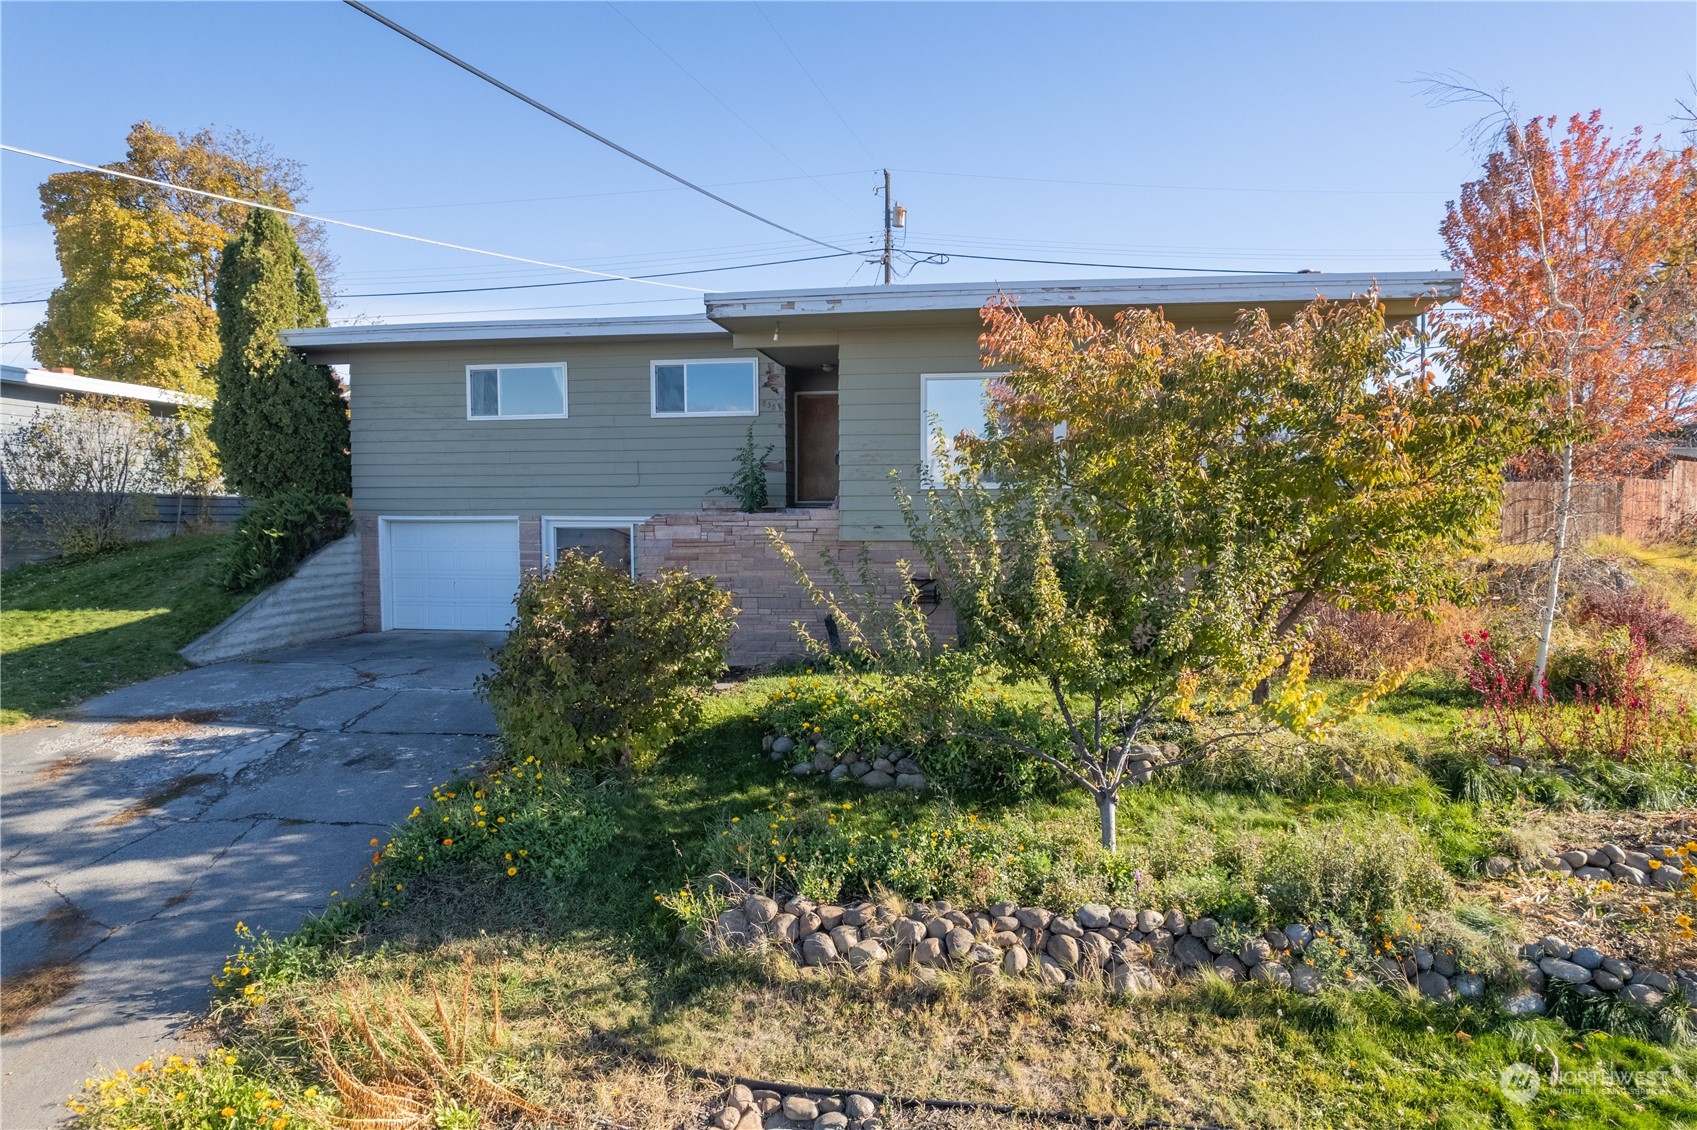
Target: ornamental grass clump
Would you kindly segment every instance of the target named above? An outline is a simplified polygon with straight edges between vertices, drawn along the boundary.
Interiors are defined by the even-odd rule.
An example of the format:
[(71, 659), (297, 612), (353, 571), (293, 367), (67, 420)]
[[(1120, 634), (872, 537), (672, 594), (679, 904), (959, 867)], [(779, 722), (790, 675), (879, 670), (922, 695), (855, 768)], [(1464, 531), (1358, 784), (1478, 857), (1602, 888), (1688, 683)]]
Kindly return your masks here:
[(731, 597), (712, 582), (677, 570), (642, 579), (574, 553), (567, 553), (548, 571), (523, 578), (517, 597), (517, 615), (505, 645), (494, 655), (495, 671), (480, 678), (476, 690), (492, 707), (510, 755), (554, 764), (613, 763), (634, 768), (646, 767), (699, 717), (702, 693), (725, 668), (725, 651), (732, 625)]

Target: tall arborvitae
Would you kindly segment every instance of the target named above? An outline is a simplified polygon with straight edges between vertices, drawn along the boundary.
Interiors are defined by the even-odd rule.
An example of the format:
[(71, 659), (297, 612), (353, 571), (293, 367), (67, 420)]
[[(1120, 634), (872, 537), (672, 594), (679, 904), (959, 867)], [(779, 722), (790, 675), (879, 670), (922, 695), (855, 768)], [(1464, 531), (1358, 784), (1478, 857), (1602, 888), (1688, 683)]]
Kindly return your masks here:
[(301, 251), (286, 220), (278, 213), (253, 209), (240, 236), (228, 244), (221, 258), (215, 293), (221, 349), (210, 434), (219, 451), (227, 484), (241, 494), (260, 498), (293, 489), (344, 495), (350, 492), (348, 409), (340, 384), (328, 367), (311, 365), (279, 341), (278, 332), (289, 328), (327, 325), (328, 319), (314, 270)]

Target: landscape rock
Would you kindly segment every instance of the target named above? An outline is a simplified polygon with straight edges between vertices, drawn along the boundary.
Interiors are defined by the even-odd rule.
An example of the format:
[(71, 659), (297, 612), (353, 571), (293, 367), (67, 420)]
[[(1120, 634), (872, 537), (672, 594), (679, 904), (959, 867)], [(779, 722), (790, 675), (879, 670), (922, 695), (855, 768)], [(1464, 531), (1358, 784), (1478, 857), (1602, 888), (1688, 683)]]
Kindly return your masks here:
[(1542, 1015), (1545, 1011), (1546, 1006), (1543, 998), (1538, 992), (1524, 991), (1507, 999), (1502, 1006), (1505, 1013), (1511, 1016), (1527, 1016)]
[(774, 739), (770, 748), (773, 753), (780, 755), (785, 755), (793, 751), (796, 747), (795, 742), (790, 738), (786, 736), (781, 736)]
[(1539, 962), (1540, 969), (1549, 978), (1577, 985), (1587, 984), (1591, 979), (1591, 971), (1585, 967), (1563, 959), (1554, 957), (1546, 957)]
[(1322, 976), (1320, 971), (1317, 967), (1305, 963), (1295, 965), (1290, 971), (1291, 987), (1301, 994), (1312, 995), (1318, 992), (1322, 982)]
[(895, 784), (895, 778), (888, 773), (881, 770), (874, 769), (859, 778), (862, 785), (869, 788), (876, 788), (881, 789), (890, 787)]
[(1569, 956), (1569, 960), (1589, 970), (1596, 970), (1602, 965), (1603, 955), (1593, 947), (1586, 946), (1574, 949)]
[(1420, 974), (1416, 982), (1419, 992), (1424, 996), (1430, 999), (1442, 1001), (1451, 999), (1452, 992), (1449, 980), (1434, 972), (1429, 971)]
[(792, 1094), (783, 1098), (782, 1109), (784, 1117), (793, 1121), (800, 1121), (811, 1122), (820, 1115), (816, 1103), (810, 1098), (804, 1095)]
[(847, 953), (847, 959), (854, 969), (859, 970), (887, 961), (888, 953), (876, 940), (863, 940), (852, 946)]
[(1064, 968), (1071, 969), (1078, 967), (1081, 951), (1078, 940), (1071, 936), (1062, 934), (1054, 934), (1048, 940), (1045, 947), (1046, 953)]
[(811, 966), (825, 966), (836, 960), (840, 954), (830, 934), (815, 932), (807, 936), (802, 943), (802, 953), (804, 964)]
[(1079, 907), (1075, 917), (1078, 924), (1086, 930), (1093, 930), (1112, 926), (1111, 911), (1106, 905), (1091, 903)]

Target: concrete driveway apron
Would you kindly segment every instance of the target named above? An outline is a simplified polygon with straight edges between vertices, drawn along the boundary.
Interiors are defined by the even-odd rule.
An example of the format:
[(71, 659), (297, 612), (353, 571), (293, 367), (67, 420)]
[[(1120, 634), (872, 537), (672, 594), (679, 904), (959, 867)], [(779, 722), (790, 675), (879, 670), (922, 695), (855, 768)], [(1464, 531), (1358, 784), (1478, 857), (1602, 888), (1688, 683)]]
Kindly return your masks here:
[(236, 922), (282, 934), (325, 904), (331, 889), (345, 888), (369, 861), (371, 841), (429, 797), (431, 786), (481, 762), (490, 753), (493, 718), (471, 691), (499, 634), (393, 632), (349, 637), (162, 677), (100, 696), (77, 708), (75, 721), (0, 736), (0, 972), (12, 992), (35, 987), (52, 1000), (0, 1038), (0, 1122), (9, 1130), (31, 1130), (64, 1120), (67, 1099), (101, 1068), (128, 1067), (161, 1051), (197, 1052), (193, 1028), (210, 1001), (210, 978), (233, 947)]

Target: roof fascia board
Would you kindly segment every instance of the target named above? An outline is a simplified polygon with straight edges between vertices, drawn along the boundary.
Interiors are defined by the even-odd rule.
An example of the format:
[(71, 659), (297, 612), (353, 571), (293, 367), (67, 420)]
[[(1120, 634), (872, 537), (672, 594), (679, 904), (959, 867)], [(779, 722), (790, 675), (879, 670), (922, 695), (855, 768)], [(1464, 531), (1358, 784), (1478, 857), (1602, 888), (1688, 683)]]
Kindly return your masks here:
[(1007, 293), (1027, 308), (1223, 305), (1241, 308), (1285, 302), (1302, 304), (1318, 296), (1339, 301), (1377, 289), (1382, 299), (1449, 299), (1460, 295), (1461, 276), (1450, 271), (1335, 275), (1207, 276), (1166, 279), (1043, 281), (932, 286), (863, 287), (831, 290), (753, 292), (710, 295), (705, 301), (708, 316), (715, 321), (750, 318), (780, 318), (811, 315), (882, 314), (976, 310), (998, 293)]
[(76, 393), (138, 400), (151, 403), (178, 406), (188, 405), (207, 406), (211, 400), (196, 395), (134, 383), (114, 381), (77, 374), (58, 373), (41, 369), (26, 369), (20, 374), (10, 365), (0, 379), (6, 383), (65, 393)]
[(311, 352), (400, 345), (487, 342), (549, 342), (572, 339), (657, 338), (685, 336), (723, 338), (728, 331), (699, 315), (679, 318), (567, 320), (528, 320), (430, 323), (300, 328), (281, 331), (281, 340), (290, 347)]

